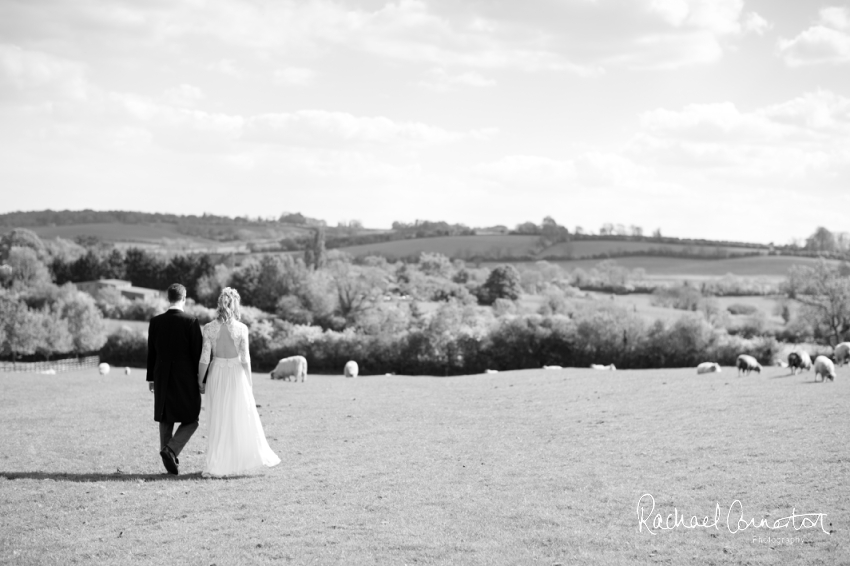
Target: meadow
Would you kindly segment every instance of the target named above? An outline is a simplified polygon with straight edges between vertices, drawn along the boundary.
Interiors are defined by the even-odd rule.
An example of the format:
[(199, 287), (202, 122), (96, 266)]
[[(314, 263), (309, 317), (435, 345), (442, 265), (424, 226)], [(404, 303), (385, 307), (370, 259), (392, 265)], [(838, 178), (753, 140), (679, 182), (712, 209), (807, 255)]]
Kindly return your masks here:
[[(309, 376), (306, 384), (274, 381), (255, 373), (255, 396), (270, 444), (284, 462), (275, 468), (225, 480), (202, 480), (206, 419), (181, 456), (181, 476), (164, 475), (157, 452), (157, 430), (142, 370), (101, 376), (92, 371), (52, 376), (3, 373), (0, 406), (0, 563), (11, 564), (422, 564), (850, 564), (850, 489), (846, 434), (850, 427), (850, 368), (842, 368), (835, 383), (814, 383), (811, 372), (795, 376), (780, 368), (766, 368), (763, 374), (738, 377), (732, 368), (699, 377), (690, 369), (600, 372), (587, 369), (531, 370), (449, 378), (390, 376)], [(639, 523), (638, 503), (646, 493), (654, 497), (655, 513), (713, 518), (720, 508), (718, 527), (654, 529), (648, 499), (643, 497), (645, 524)], [(825, 513), (815, 528), (739, 528), (737, 519), (774, 522), (792, 514)]]
[(486, 257), (496, 259), (500, 257), (522, 257), (536, 254), (541, 259), (556, 258), (570, 256), (578, 259), (605, 254), (635, 253), (662, 250), (669, 252), (683, 253), (688, 250), (692, 253), (703, 253), (709, 258), (718, 253), (727, 254), (741, 254), (759, 252), (758, 248), (751, 248), (720, 246), (694, 246), (646, 241), (604, 240), (579, 240), (553, 245), (541, 251), (538, 250), (539, 237), (531, 235), (476, 235), (474, 236), (451, 236), (410, 239), (343, 247), (338, 249), (355, 256), (380, 255), (389, 258), (403, 258), (416, 256), (423, 252), (440, 253), (453, 258), (466, 259), (476, 257)]
[[(743, 277), (762, 278), (773, 281), (780, 281), (787, 277), (789, 269), (794, 265), (814, 266), (817, 262), (817, 258), (789, 256), (769, 256), (765, 255), (752, 257), (697, 260), (671, 257), (633, 256), (615, 258), (616, 264), (629, 269), (643, 268), (648, 278), (654, 280), (680, 280), (684, 278), (695, 280), (703, 279), (710, 280), (730, 274)], [(589, 270), (599, 263), (600, 259), (581, 259), (568, 261), (554, 260), (550, 262), (569, 270), (578, 268)], [(838, 262), (829, 261), (832, 265)]]

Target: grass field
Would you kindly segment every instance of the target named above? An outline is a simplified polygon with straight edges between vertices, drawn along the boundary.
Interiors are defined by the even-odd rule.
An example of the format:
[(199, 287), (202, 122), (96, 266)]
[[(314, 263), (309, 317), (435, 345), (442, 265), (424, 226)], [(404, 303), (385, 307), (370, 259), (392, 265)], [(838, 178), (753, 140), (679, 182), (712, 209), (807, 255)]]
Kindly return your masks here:
[(147, 332), (149, 325), (148, 321), (121, 320), (117, 319), (103, 319), (106, 326), (107, 333), (110, 334), (122, 327), (128, 327), (132, 330), (137, 331)]
[[(181, 476), (164, 476), (156, 450), (157, 434), (143, 372), (102, 376), (93, 371), (55, 376), (1, 374), (0, 421), (0, 564), (348, 564), (548, 564), (850, 564), (850, 459), (845, 436), (850, 428), (850, 369), (842, 368), (835, 383), (813, 383), (811, 373), (791, 377), (777, 367), (741, 379), (726, 367), (723, 373), (697, 376), (692, 369), (603, 372), (582, 369), (526, 371), (454, 378), (309, 376), (307, 383), (271, 382), (265, 375), (255, 375), (255, 395), (270, 444), (284, 462), (276, 468), (228, 480), (202, 480), (206, 419), (181, 456)], [(653, 495), (657, 513), (714, 518), (716, 506), (721, 509), (719, 527), (647, 531), (652, 515), (639, 533), (638, 502), (645, 493)], [(824, 513), (823, 528), (729, 531), (726, 514), (736, 500), (742, 505), (744, 521), (779, 520), (793, 513)], [(732, 530), (740, 513), (731, 515)]]
[[(813, 265), (819, 260), (812, 258), (785, 256), (766, 256), (712, 260), (694, 260), (670, 257), (630, 256), (612, 259), (619, 265), (631, 269), (643, 268), (650, 279), (658, 280), (701, 279), (714, 279), (729, 274), (752, 278), (763, 278), (767, 280), (776, 281), (784, 279), (792, 265)], [(589, 270), (602, 261), (598, 259), (585, 259), (566, 261), (550, 261), (570, 271), (579, 268)], [(533, 267), (534, 262), (522, 262), (515, 265)], [(484, 265), (491, 266), (497, 264), (497, 262), (488, 262)]]
[(540, 254), (542, 258), (551, 257), (564, 257), (571, 256), (578, 258), (602, 254), (633, 253), (644, 251), (661, 249), (682, 252), (687, 249), (692, 253), (704, 254), (709, 257), (713, 254), (720, 253), (734, 255), (757, 252), (764, 252), (764, 249), (722, 246), (691, 246), (678, 244), (638, 241), (581, 240), (568, 242), (556, 244), (546, 249)]
[(59, 237), (67, 239), (72, 239), (78, 236), (95, 236), (107, 241), (153, 241), (165, 239), (184, 239), (213, 244), (217, 242), (188, 236), (182, 234), (176, 230), (176, 225), (167, 223), (145, 224), (100, 223), (84, 224), (36, 227), (28, 228), (42, 238), (54, 238)]
[[(346, 247), (340, 249), (355, 256), (378, 255), (393, 258), (402, 258), (425, 252), (435, 252), (457, 258), (468, 258), (485, 255), (496, 257), (516, 257), (534, 253), (539, 238), (535, 236), (513, 235), (478, 235), (476, 236), (453, 236), (430, 238), (420, 238)], [(549, 247), (540, 254), (541, 258), (571, 255), (577, 258), (609, 253), (647, 251), (653, 249), (660, 249), (682, 251), (688, 246), (672, 244), (630, 241), (579, 240), (572, 242), (559, 244)], [(709, 255), (718, 249), (735, 255), (758, 250), (755, 248), (717, 247), (708, 246), (699, 248)]]
[(453, 236), (399, 240), (339, 248), (340, 250), (355, 256), (380, 255), (390, 258), (403, 258), (417, 255), (423, 252), (440, 253), (455, 258), (465, 258), (487, 254), (496, 257), (515, 257), (533, 253), (539, 238), (534, 236), (486, 235), (474, 236)]

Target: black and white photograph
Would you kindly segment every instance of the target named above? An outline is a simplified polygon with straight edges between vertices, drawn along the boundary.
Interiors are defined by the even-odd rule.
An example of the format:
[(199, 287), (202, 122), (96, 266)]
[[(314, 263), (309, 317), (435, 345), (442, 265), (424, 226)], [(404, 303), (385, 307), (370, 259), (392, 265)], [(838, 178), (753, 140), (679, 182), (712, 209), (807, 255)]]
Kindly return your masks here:
[(375, 566), (850, 565), (850, 0), (0, 0), (0, 565)]

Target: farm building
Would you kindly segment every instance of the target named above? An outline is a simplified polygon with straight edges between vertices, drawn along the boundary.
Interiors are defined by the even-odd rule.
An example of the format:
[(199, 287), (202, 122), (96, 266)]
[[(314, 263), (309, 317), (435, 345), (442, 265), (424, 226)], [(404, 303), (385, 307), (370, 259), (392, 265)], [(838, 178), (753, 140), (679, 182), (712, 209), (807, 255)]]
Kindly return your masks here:
[(111, 287), (116, 289), (125, 297), (131, 300), (158, 297), (165, 297), (165, 292), (160, 290), (138, 287), (133, 286), (131, 282), (117, 279), (101, 279), (98, 280), (75, 283), (75, 286), (80, 290), (92, 295), (94, 295), (98, 290)]

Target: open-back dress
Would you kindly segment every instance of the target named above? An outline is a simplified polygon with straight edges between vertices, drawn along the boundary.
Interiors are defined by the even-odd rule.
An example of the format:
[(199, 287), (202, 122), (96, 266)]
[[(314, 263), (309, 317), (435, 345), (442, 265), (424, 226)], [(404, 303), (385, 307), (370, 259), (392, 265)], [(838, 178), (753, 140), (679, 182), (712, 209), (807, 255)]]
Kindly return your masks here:
[(223, 323), (216, 319), (203, 327), (203, 346), (200, 364), (209, 364), (212, 356), (205, 389), (209, 428), (207, 453), (203, 477), (220, 477), (241, 474), (264, 466), (271, 467), (280, 463), (280, 459), (269, 446), (257, 411), (250, 378), (250, 359), (248, 347), (248, 329), (243, 323), (233, 320)]

